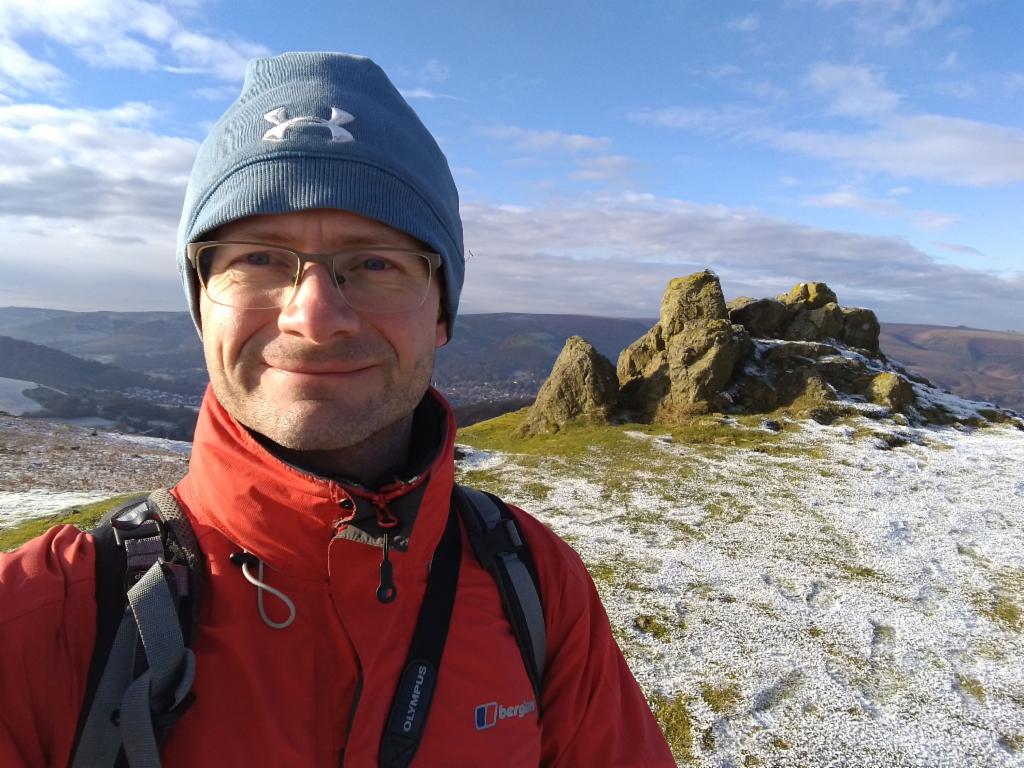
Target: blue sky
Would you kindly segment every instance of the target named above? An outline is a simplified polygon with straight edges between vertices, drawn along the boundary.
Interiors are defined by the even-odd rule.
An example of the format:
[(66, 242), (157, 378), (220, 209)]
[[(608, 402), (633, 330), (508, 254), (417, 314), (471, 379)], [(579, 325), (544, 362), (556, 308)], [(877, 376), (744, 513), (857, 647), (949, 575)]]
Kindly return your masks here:
[(1024, 205), (1024, 63), (1016, 31), (1024, 28), (1024, 3), (944, 0), (782, 0), (778, 2), (455, 2), (293, 3), (114, 0), (0, 0), (0, 218), (8, 241), (0, 254), (0, 305), (55, 306), (77, 309), (182, 309), (173, 260), (175, 228), (191, 159), (206, 129), (238, 92), (246, 58), (292, 50), (344, 50), (368, 55), (382, 65), (439, 139), (459, 184), (470, 258), (462, 311), (566, 312), (653, 317), (667, 279), (709, 267), (719, 273), (727, 297), (776, 295), (802, 280), (828, 281), (844, 305), (872, 306), (884, 320), (1024, 330), (1024, 263), (1020, 219)]

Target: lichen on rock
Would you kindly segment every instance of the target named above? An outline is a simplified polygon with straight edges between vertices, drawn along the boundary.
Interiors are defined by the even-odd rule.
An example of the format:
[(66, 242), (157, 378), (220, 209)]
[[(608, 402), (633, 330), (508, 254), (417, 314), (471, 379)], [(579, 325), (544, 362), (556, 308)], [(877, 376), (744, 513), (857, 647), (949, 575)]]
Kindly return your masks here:
[(552, 372), (542, 387), (520, 431), (522, 435), (556, 432), (569, 422), (600, 423), (607, 422), (617, 404), (618, 396), (618, 382), (615, 369), (610, 362), (582, 337), (572, 336), (567, 341), (555, 363)]

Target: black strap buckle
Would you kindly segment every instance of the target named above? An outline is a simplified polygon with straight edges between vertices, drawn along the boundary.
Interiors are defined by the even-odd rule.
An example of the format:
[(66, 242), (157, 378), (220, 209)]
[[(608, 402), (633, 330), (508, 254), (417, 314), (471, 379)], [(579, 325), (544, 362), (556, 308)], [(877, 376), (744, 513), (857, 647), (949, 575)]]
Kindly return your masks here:
[(524, 545), (517, 527), (512, 519), (503, 519), (493, 528), (488, 529), (483, 527), (469, 534), (470, 542), (476, 556), (483, 567), (489, 569), (493, 565), (494, 561), (502, 555), (515, 553)]

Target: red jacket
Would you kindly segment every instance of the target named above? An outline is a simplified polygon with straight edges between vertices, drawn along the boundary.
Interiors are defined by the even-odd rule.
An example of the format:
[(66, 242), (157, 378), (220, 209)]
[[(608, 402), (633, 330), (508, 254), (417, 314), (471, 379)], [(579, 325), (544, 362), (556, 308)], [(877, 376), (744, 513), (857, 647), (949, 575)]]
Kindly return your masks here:
[[(206, 583), (196, 643), (196, 700), (176, 724), (162, 752), (164, 766), (376, 766), (383, 729), (420, 606), (430, 559), (446, 522), (453, 482), (454, 422), (448, 405), (433, 390), (417, 411), (416, 434), (435, 434), (415, 478), (385, 487), (377, 497), (357, 487), (306, 473), (275, 458), (208, 393), (200, 415), (188, 473), (173, 491), (190, 517), (205, 557)], [(531, 516), (513, 511), (537, 563), (547, 625), (548, 657), (540, 719), (529, 704), (535, 698), (491, 575), (479, 567), (465, 537), (457, 596), (437, 687), (415, 766), (675, 766), (669, 750), (614, 640), (591, 579), (575, 552)], [(62, 525), (0, 559), (0, 766), (66, 767), (78, 721), (95, 633), (94, 552), (91, 535)], [(266, 563), (266, 583), (289, 596), (297, 608), (295, 622), (284, 630), (271, 629), (257, 615), (257, 592), (228, 557), (244, 547)], [(374, 517), (391, 510), (402, 522), (391, 554), (398, 597), (388, 605), (376, 599), (381, 556)], [(477, 729), (476, 709), (494, 703), (507, 710), (498, 719), (489, 728)], [(273, 596), (264, 597), (269, 618), (281, 621), (288, 612)]]

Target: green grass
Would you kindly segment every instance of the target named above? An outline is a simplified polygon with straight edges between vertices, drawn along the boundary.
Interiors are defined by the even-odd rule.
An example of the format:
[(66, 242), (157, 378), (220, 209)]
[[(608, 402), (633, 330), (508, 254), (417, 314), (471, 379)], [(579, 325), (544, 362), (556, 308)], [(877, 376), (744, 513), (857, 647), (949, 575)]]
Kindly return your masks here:
[(700, 687), (701, 696), (714, 713), (721, 714), (731, 711), (740, 700), (740, 689), (734, 684), (730, 684), (720, 687), (716, 687), (705, 684)]
[(105, 513), (127, 500), (141, 494), (138, 492), (121, 495), (93, 503), (73, 507), (50, 516), (25, 521), (13, 527), (0, 529), (0, 551), (9, 551), (15, 548), (55, 526), (65, 524), (71, 524), (83, 529), (91, 528)]
[(657, 694), (651, 701), (651, 707), (675, 758), (685, 764), (695, 764), (695, 758), (693, 752), (693, 724), (688, 707), (688, 700), (682, 693), (672, 698)]
[(969, 695), (980, 703), (985, 703), (986, 697), (986, 692), (981, 682), (975, 678), (968, 677), (957, 673), (955, 677), (957, 688), (961, 691)]
[(990, 569), (990, 577), (994, 586), (987, 592), (974, 592), (971, 596), (971, 600), (979, 614), (998, 624), (1002, 624), (1007, 629), (1020, 632), (1024, 629), (1024, 611), (1021, 606), (1024, 602), (1024, 569), (1008, 567)]
[(730, 446), (756, 449), (772, 446), (772, 453), (786, 448), (780, 444), (780, 435), (762, 429), (728, 425), (718, 418), (698, 417), (684, 424), (668, 426), (647, 424), (596, 425), (568, 424), (555, 433), (525, 437), (517, 436), (517, 431), (525, 420), (528, 409), (522, 409), (461, 429), (458, 434), (459, 441), (480, 449), (545, 456), (554, 454), (570, 458), (588, 455), (596, 448), (619, 454), (625, 459), (640, 453), (655, 455), (656, 449), (645, 441), (623, 434), (626, 430), (643, 433), (652, 436), (671, 436), (673, 444), (683, 444), (687, 446)]
[(634, 619), (634, 626), (639, 630), (654, 637), (656, 639), (661, 640), (666, 638), (670, 635), (671, 630), (661, 618), (657, 616), (649, 614), (639, 614)]

